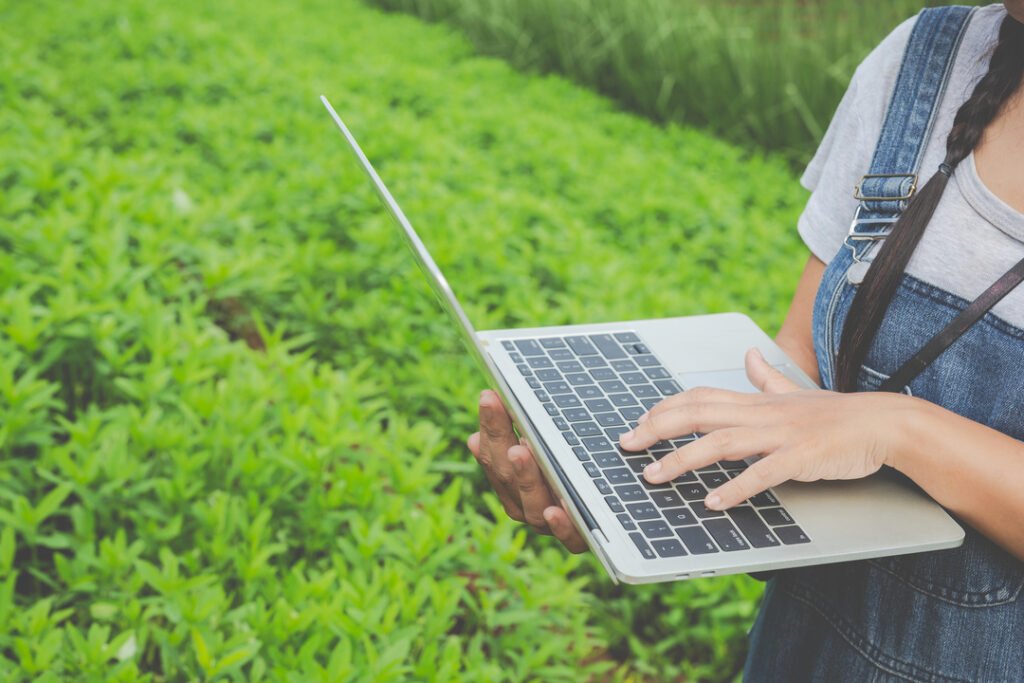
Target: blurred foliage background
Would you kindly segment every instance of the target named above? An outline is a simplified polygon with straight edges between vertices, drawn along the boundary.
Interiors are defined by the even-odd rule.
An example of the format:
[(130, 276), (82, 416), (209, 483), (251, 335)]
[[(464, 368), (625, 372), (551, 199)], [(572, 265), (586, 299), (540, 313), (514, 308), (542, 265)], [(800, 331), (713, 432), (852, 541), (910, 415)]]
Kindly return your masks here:
[[(0, 3), (0, 580), (0, 681), (730, 680), (738, 676), (761, 585), (743, 576), (643, 587), (613, 586), (592, 557), (574, 557), (506, 519), (464, 446), (484, 379), (479, 377), (316, 97), (329, 95), (422, 233), (481, 329), (745, 310), (769, 331), (780, 324), (805, 254), (793, 227), (804, 198), (787, 155), (769, 154), (735, 131), (786, 129), (789, 142), (764, 148), (810, 150), (859, 55), (909, 9), (909, 3), (838, 10), (839, 3), (756, 4), (752, 15), (747, 3), (559, 2), (419, 3), (408, 7), (458, 26), (433, 26), (352, 0), (177, 2)], [(792, 58), (798, 93), (773, 102), (813, 102), (777, 124), (781, 104), (760, 106), (761, 119), (736, 103), (790, 81), (758, 61), (775, 50)], [(801, 11), (852, 12), (838, 47)], [(622, 103), (660, 118), (704, 123), (744, 144), (730, 144), (688, 126), (660, 125), (621, 110)], [(562, 71), (614, 94), (618, 105), (553, 73)], [(478, 56), (477, 43), (536, 73), (523, 74), (502, 60)], [(830, 55), (824, 64), (797, 56), (817, 49)]]
[(895, 26), (927, 5), (958, 4), (950, 1), (888, 0), (884, 2), (846, 2), (836, 0), (477, 0), (371, 0), (382, 7), (410, 12), (431, 21), (444, 21), (463, 30), (479, 51), (509, 59), (515, 65), (530, 71), (557, 72), (609, 96), (625, 108), (658, 121), (697, 125), (744, 147), (755, 146), (783, 155), (796, 167), (806, 164), (823, 134), (858, 62)]

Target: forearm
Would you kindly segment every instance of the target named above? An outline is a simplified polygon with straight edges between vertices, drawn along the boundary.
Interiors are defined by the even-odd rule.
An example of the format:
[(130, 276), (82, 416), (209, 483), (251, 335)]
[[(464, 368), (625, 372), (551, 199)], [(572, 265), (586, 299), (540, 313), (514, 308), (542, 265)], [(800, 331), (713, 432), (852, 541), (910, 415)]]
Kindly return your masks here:
[(908, 423), (898, 427), (902, 443), (894, 449), (889, 464), (911, 478), (937, 501), (986, 536), (1024, 562), (1024, 443), (930, 403), (916, 399), (907, 399), (915, 401), (917, 407)]

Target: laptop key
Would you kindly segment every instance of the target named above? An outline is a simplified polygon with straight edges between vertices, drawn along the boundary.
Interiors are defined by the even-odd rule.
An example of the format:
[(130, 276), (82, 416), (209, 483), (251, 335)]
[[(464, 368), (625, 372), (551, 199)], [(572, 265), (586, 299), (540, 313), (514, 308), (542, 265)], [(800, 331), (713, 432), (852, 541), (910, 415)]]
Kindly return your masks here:
[(590, 371), (591, 375), (595, 381), (602, 381), (615, 380), (617, 376), (614, 371), (609, 368), (606, 367), (602, 368), (597, 368)]
[(576, 360), (569, 360), (567, 361), (561, 361), (557, 363), (558, 369), (565, 373), (578, 373), (584, 371), (584, 367)]
[(565, 341), (572, 350), (579, 356), (595, 355), (599, 352), (590, 341), (584, 336), (565, 337)]
[(724, 469), (729, 470), (742, 470), (748, 467), (747, 463), (743, 460), (739, 460), (731, 461), (726, 460), (719, 463)]
[(580, 372), (578, 373), (570, 373), (565, 375), (565, 379), (573, 386), (578, 386), (586, 384), (592, 384), (593, 381), (589, 374), (585, 372)]
[(530, 376), (533, 374), (531, 369), (526, 365), (517, 365), (518, 371), (525, 377)]
[(618, 514), (617, 518), (620, 522), (625, 530), (630, 531), (635, 531), (637, 528), (636, 523), (630, 518), (628, 514), (622, 513), (624, 514)]
[(673, 380), (660, 380), (658, 381), (654, 381), (654, 384), (662, 394), (667, 396), (680, 393), (682, 389), (678, 383)]
[(768, 491), (764, 491), (752, 497), (749, 501), (757, 507), (771, 507), (780, 505), (779, 501), (770, 490)]
[(576, 357), (570, 349), (566, 348), (559, 348), (555, 349), (549, 349), (547, 353), (550, 358), (555, 361), (559, 361), (574, 360)]
[(545, 391), (552, 395), (571, 393), (572, 391), (571, 387), (564, 381), (557, 381), (555, 382), (548, 382), (543, 385)]
[(510, 340), (502, 340), (502, 345), (505, 350), (511, 352), (515, 350), (514, 346)]
[(584, 462), (583, 466), (588, 475), (595, 478), (600, 476), (600, 470), (597, 465), (592, 462)]
[(613, 335), (615, 339), (621, 343), (626, 344), (636, 342), (640, 342), (640, 339), (635, 332), (620, 332)]
[(724, 517), (725, 513), (721, 511), (710, 510), (705, 506), (703, 502), (698, 501), (690, 502), (690, 506), (695, 515), (699, 518), (703, 519), (707, 519), (719, 517)]
[(644, 372), (650, 380), (663, 379), (667, 379), (671, 378), (671, 374), (663, 367), (651, 367), (649, 368), (644, 368)]
[(527, 361), (530, 367), (534, 369), (553, 368), (554, 364), (550, 359), (545, 356), (536, 356), (527, 358)]
[(780, 540), (786, 545), (795, 544), (808, 543), (810, 540), (799, 526), (784, 526), (773, 529)]
[(598, 435), (602, 433), (601, 429), (595, 422), (578, 422), (572, 424), (571, 427), (576, 434), (581, 437), (588, 437)]
[(591, 418), (590, 413), (583, 408), (570, 408), (563, 411), (562, 412), (563, 417), (570, 422), (578, 422), (592, 419)]
[(514, 344), (524, 356), (544, 356), (544, 351), (540, 344), (536, 340), (530, 339), (523, 340), (514, 340)]
[(648, 383), (648, 378), (642, 372), (626, 372), (621, 374), (621, 380), (630, 385), (639, 385)]
[(624, 463), (617, 453), (611, 452), (605, 453), (594, 453), (592, 457), (597, 465), (602, 468), (619, 467), (623, 466)]
[(522, 364), (526, 362), (520, 354), (514, 352), (509, 354), (509, 357), (512, 362), (518, 364)]
[(611, 362), (611, 365), (618, 373), (634, 371), (638, 369), (635, 363), (627, 359), (620, 360), (615, 360)]
[(753, 547), (758, 548), (778, 546), (779, 542), (753, 509), (745, 505), (727, 510), (728, 515)]
[(625, 509), (622, 503), (613, 495), (610, 495), (605, 497), (606, 502), (613, 513), (624, 513)]
[(639, 527), (646, 537), (650, 539), (659, 538), (667, 538), (674, 537), (675, 533), (668, 524), (661, 520), (639, 522)]
[(621, 500), (625, 502), (630, 503), (647, 500), (647, 495), (643, 488), (634, 484), (615, 487), (615, 491)]
[(572, 394), (566, 394), (564, 395), (554, 395), (553, 400), (556, 405), (561, 408), (567, 408), (578, 407), (582, 405), (582, 403), (578, 397)]
[(580, 445), (580, 440), (575, 434), (570, 431), (566, 431), (561, 433), (562, 434), (567, 443), (571, 446), (576, 446)]
[(603, 397), (603, 393), (596, 385), (590, 384), (579, 386), (575, 387), (576, 394), (584, 400), (591, 399), (595, 399)]
[(760, 509), (760, 513), (764, 520), (766, 522), (772, 526), (778, 526), (794, 524), (794, 521), (787, 511), (782, 508)]
[(655, 388), (655, 387), (649, 384), (644, 384), (631, 387), (635, 396), (639, 398), (656, 398), (660, 396), (660, 394)]
[[(630, 428), (624, 425), (620, 426), (614, 426), (605, 429), (605, 433), (612, 442), (617, 444), (621, 435), (631, 430)], [(619, 450), (624, 450), (620, 448)]]
[(542, 390), (535, 390), (535, 394), (540, 402), (545, 403), (551, 400), (546, 392)]
[(722, 550), (728, 552), (750, 549), (749, 545), (732, 523), (727, 519), (714, 519), (704, 523), (705, 528), (711, 535)]
[(684, 526), (699, 523), (694, 514), (687, 508), (679, 507), (681, 508), (675, 508), (663, 510), (663, 513), (671, 525), (676, 526)]
[(655, 356), (651, 355), (638, 355), (633, 359), (636, 364), (642, 368), (658, 367), (661, 365)]
[(561, 431), (565, 431), (570, 429), (568, 424), (563, 418), (559, 417), (554, 417), (553, 421), (556, 427)]
[(613, 449), (609, 441), (603, 437), (587, 437), (582, 440), (584, 446), (592, 453), (599, 451), (609, 451)]
[(657, 557), (655, 553), (641, 534), (636, 532), (629, 533), (629, 536), (645, 559), (654, 559)]
[(699, 475), (703, 483), (710, 489), (716, 488), (726, 483), (730, 478), (722, 471), (713, 472)]
[(538, 340), (541, 346), (546, 349), (550, 349), (565, 348), (566, 344), (561, 338), (553, 337), (551, 338), (545, 338)]
[(572, 451), (577, 458), (581, 462), (590, 460), (590, 456), (584, 448), (580, 446), (572, 447)]
[(611, 381), (602, 381), (598, 383), (601, 388), (605, 393), (610, 394), (625, 392), (627, 391), (626, 385), (616, 379)]
[(639, 406), (628, 406), (620, 409), (620, 412), (624, 419), (632, 423), (635, 423), (639, 417), (645, 414), (646, 410)]
[(718, 552), (718, 549), (704, 530), (699, 526), (689, 526), (687, 527), (677, 527), (676, 532), (689, 552), (696, 555), (703, 554), (708, 554)]
[(636, 474), (641, 474), (646, 466), (654, 461), (653, 458), (647, 457), (641, 457), (637, 458), (626, 458), (625, 460), (628, 467)]
[(626, 507), (630, 515), (634, 520), (641, 521), (661, 518), (660, 514), (655, 506), (649, 502), (627, 504)]
[(606, 413), (614, 410), (614, 406), (606, 399), (597, 399), (587, 400), (585, 403), (587, 408), (593, 413)]
[(603, 495), (611, 495), (613, 491), (611, 487), (608, 482), (601, 478), (595, 478), (594, 482), (599, 492)]
[(686, 484), (695, 483), (698, 481), (697, 476), (694, 472), (687, 472), (674, 479), (672, 483), (677, 484)]
[(540, 389), (542, 385), (540, 381), (536, 377), (530, 376), (525, 378), (528, 385), (531, 389)]
[(590, 341), (598, 348), (603, 356), (609, 360), (625, 358), (626, 354), (610, 334), (595, 334), (589, 336)]
[(656, 539), (649, 542), (659, 556), (663, 558), (676, 557), (684, 556), (687, 554), (681, 543), (677, 540), (673, 539)]
[(622, 407), (636, 405), (639, 403), (631, 394), (625, 393), (621, 393), (619, 394), (613, 394), (608, 397), (611, 402), (617, 407)]
[(651, 493), (651, 497), (655, 504), (662, 508), (667, 508), (685, 505), (682, 497), (675, 491), (670, 489), (663, 491), (656, 491)]
[(553, 417), (557, 417), (559, 414), (558, 408), (552, 403), (545, 403), (544, 407), (549, 416)]
[(632, 471), (624, 467), (617, 468), (609, 469), (604, 470), (603, 474), (612, 485), (631, 484), (635, 482), (635, 476)]
[(677, 485), (676, 488), (682, 497), (687, 501), (699, 501), (704, 499), (708, 493), (707, 489), (702, 484), (696, 483), (688, 484)]
[(547, 369), (538, 369), (535, 374), (540, 381), (545, 382), (558, 381), (564, 379), (558, 370), (549, 368)]
[(641, 400), (641, 404), (648, 410), (650, 410), (661, 402), (661, 398), (654, 398), (646, 399), (646, 398)]
[(597, 423), (603, 427), (608, 427), (624, 425), (624, 421), (618, 413), (614, 412), (607, 413), (600, 413), (593, 416)]
[(578, 359), (584, 367), (589, 369), (607, 367), (608, 363), (605, 359), (598, 355), (593, 355), (591, 356), (582, 356)]

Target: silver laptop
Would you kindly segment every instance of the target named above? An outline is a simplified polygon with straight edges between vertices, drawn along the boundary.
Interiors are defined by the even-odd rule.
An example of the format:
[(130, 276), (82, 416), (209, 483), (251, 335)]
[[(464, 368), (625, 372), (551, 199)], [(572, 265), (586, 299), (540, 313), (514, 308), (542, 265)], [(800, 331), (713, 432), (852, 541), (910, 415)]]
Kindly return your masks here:
[(856, 481), (783, 484), (725, 513), (707, 510), (702, 503), (707, 493), (747, 466), (745, 461), (723, 462), (688, 473), (668, 485), (650, 486), (639, 473), (647, 463), (699, 436), (690, 435), (656, 444), (647, 453), (618, 450), (618, 435), (634, 426), (637, 417), (666, 396), (696, 386), (711, 386), (740, 391), (757, 391), (746, 379), (742, 363), (746, 349), (757, 346), (772, 365), (808, 389), (816, 386), (749, 317), (736, 313), (538, 328), (476, 331), (417, 233), (327, 99), (320, 97), (405, 237), (438, 298), (504, 402), (521, 436), (529, 442), (552, 490), (561, 497), (585, 540), (615, 581), (646, 583), (855, 560), (960, 546), (965, 533), (943, 509), (918, 489), (884, 473)]

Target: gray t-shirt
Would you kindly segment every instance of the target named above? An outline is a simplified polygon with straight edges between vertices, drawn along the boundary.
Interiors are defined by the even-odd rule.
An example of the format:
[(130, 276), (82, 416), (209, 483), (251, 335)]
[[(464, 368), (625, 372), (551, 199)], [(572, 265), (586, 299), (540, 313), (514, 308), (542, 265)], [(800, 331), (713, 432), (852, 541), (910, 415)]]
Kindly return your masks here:
[[(896, 28), (859, 66), (816, 153), (800, 180), (812, 193), (798, 223), (798, 231), (812, 252), (826, 264), (836, 255), (848, 231), (857, 203), (853, 196), (854, 187), (868, 170), (913, 23), (913, 17)], [(1024, 256), (1024, 216), (992, 193), (979, 178), (972, 153), (957, 168), (906, 270), (911, 276), (967, 300), (973, 300)], [(946, 140), (958, 107), (967, 99), (986, 70), (1006, 11), (1001, 3), (978, 9), (968, 25), (920, 167), (921, 183), (931, 177), (944, 157)], [(1024, 328), (1024, 284), (995, 306), (992, 313), (1014, 326)]]

